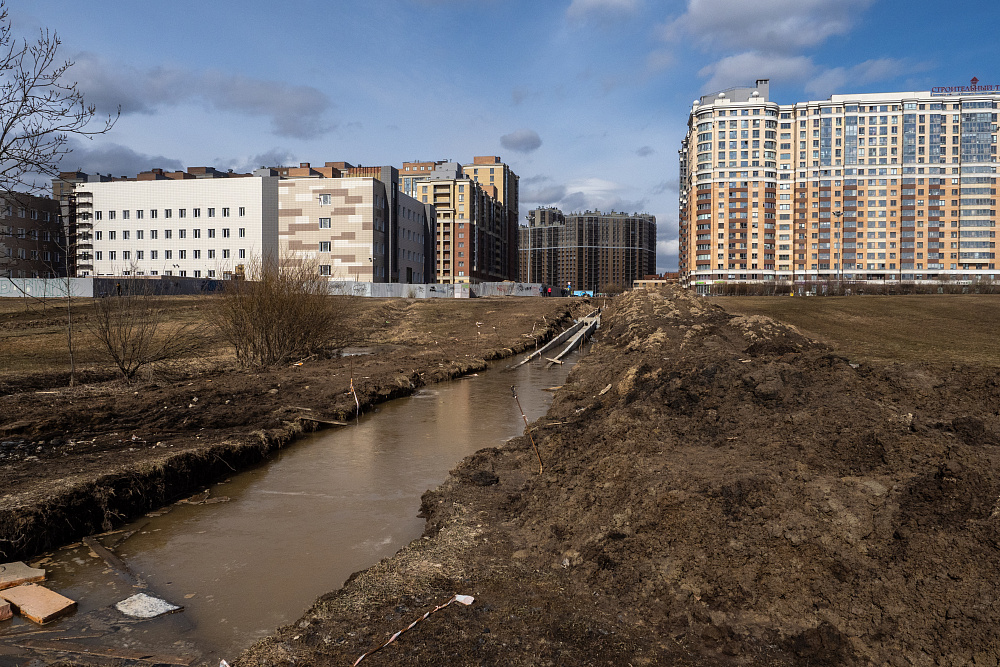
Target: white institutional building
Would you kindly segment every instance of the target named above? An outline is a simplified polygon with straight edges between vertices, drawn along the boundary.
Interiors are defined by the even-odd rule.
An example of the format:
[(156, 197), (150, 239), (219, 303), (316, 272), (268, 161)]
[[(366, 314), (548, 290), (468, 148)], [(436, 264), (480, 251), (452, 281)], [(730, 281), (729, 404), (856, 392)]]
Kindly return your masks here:
[(397, 171), (389, 167), (355, 167), (338, 162), (315, 168), (305, 163), (295, 168), (262, 168), (251, 174), (224, 174), (211, 168), (194, 168), (184, 172), (147, 171), (133, 179), (98, 179), (75, 173), (72, 190), (75, 201), (78, 276), (170, 276), (229, 279), (263, 258), (310, 262), (320, 274), (341, 281), (424, 283), (433, 279), (428, 229), (434, 208), (399, 192)]

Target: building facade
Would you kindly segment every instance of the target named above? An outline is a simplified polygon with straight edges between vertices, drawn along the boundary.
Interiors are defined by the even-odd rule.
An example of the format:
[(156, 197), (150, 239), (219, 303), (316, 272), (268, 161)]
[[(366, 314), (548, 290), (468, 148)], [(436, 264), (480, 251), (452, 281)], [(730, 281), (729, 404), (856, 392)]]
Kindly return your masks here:
[(613, 287), (624, 289), (648, 275), (655, 273), (656, 218), (648, 214), (587, 211), (583, 213), (565, 214), (557, 208), (540, 208), (529, 212), (527, 225), (519, 229), (520, 281), (537, 282), (578, 290), (604, 291)]
[(60, 222), (59, 202), (49, 198), (17, 193), (13, 193), (0, 200), (0, 278), (49, 278), (66, 276), (69, 268), (67, 260), (69, 250), (64, 231)]
[(441, 283), (468, 283), (513, 280), (517, 278), (517, 225), (518, 177), (497, 156), (475, 157), (473, 164), (464, 166), (454, 162), (405, 162), (400, 172), (403, 193), (435, 208), (434, 247), (435, 281)]
[(830, 99), (782, 105), (769, 101), (769, 80), (758, 80), (754, 87), (735, 88), (699, 98), (693, 105), (680, 151), (679, 264), (682, 285), (701, 286), (727, 282), (765, 282), (994, 280), (1000, 278), (995, 256), (997, 115), (1000, 87), (971, 85), (916, 92), (834, 95)]

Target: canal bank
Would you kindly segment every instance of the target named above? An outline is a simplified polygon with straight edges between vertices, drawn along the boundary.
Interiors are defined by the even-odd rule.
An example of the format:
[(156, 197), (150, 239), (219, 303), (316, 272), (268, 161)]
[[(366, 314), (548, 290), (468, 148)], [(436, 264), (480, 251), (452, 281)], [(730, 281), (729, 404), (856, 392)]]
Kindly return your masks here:
[(1000, 653), (995, 620), (1000, 610), (1000, 532), (996, 499), (1000, 493), (1000, 399), (994, 368), (900, 363), (883, 367), (853, 364), (824, 345), (768, 318), (734, 316), (687, 292), (636, 292), (617, 298), (605, 313), (597, 341), (573, 370), (547, 414), (531, 428), (546, 467), (540, 475), (530, 440), (522, 437), (468, 457), (439, 488), (423, 496), (424, 535), (391, 558), (355, 575), (346, 587), (321, 597), (305, 615), (242, 653), (238, 667), (281, 665), (349, 665), (455, 595), (474, 597), (472, 605), (450, 604), (363, 661), (361, 665), (732, 665), (997, 664)]

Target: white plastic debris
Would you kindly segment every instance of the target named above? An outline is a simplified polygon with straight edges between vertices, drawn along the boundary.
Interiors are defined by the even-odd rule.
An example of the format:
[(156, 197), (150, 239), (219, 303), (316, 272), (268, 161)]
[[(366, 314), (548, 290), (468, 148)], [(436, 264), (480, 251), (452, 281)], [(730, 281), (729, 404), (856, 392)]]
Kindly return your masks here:
[(142, 593), (138, 593), (116, 604), (115, 608), (122, 613), (133, 618), (150, 619), (168, 613), (179, 611), (182, 607), (174, 605), (164, 600)]

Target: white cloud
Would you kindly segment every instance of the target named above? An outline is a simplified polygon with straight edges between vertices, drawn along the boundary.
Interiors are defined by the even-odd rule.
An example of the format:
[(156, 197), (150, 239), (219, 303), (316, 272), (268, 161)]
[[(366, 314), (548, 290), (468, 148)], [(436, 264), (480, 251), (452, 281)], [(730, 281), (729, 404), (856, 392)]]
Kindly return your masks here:
[(112, 111), (120, 106), (123, 114), (154, 114), (167, 107), (194, 102), (200, 102), (217, 110), (270, 118), (274, 132), (279, 135), (300, 138), (316, 138), (333, 127), (326, 117), (333, 104), (325, 94), (314, 87), (260, 79), (214, 70), (199, 71), (167, 67), (159, 67), (143, 70), (111, 63), (93, 54), (85, 53), (77, 57), (70, 73), (78, 82), (87, 102), (96, 105), (101, 111)]
[(768, 78), (781, 81), (785, 84), (803, 83), (811, 78), (816, 72), (817, 68), (810, 57), (802, 56), (776, 56), (752, 51), (726, 57), (699, 70), (698, 75), (709, 79), (702, 88), (707, 91), (716, 91), (739, 85), (752, 85), (757, 78)]
[(832, 68), (824, 71), (811, 78), (804, 86), (805, 90), (816, 99), (829, 97), (832, 93), (839, 93), (852, 92), (845, 89), (849, 82), (851, 86), (859, 86), (896, 77), (902, 72), (914, 68), (904, 61), (890, 58), (884, 58), (864, 62), (849, 68), (842, 67)]
[(625, 16), (636, 12), (640, 6), (640, 0), (573, 0), (565, 13), (568, 19), (575, 20), (583, 20), (592, 16)]
[(500, 137), (500, 143), (505, 148), (517, 152), (528, 153), (538, 149), (541, 145), (542, 141), (538, 134), (534, 131), (529, 129), (520, 129), (508, 134)]
[(662, 27), (662, 36), (669, 41), (691, 38), (703, 47), (729, 46), (735, 50), (746, 49), (769, 52), (795, 52), (807, 47), (818, 45), (833, 36), (847, 33), (860, 15), (875, 0), (689, 0), (687, 11), (678, 18)]

